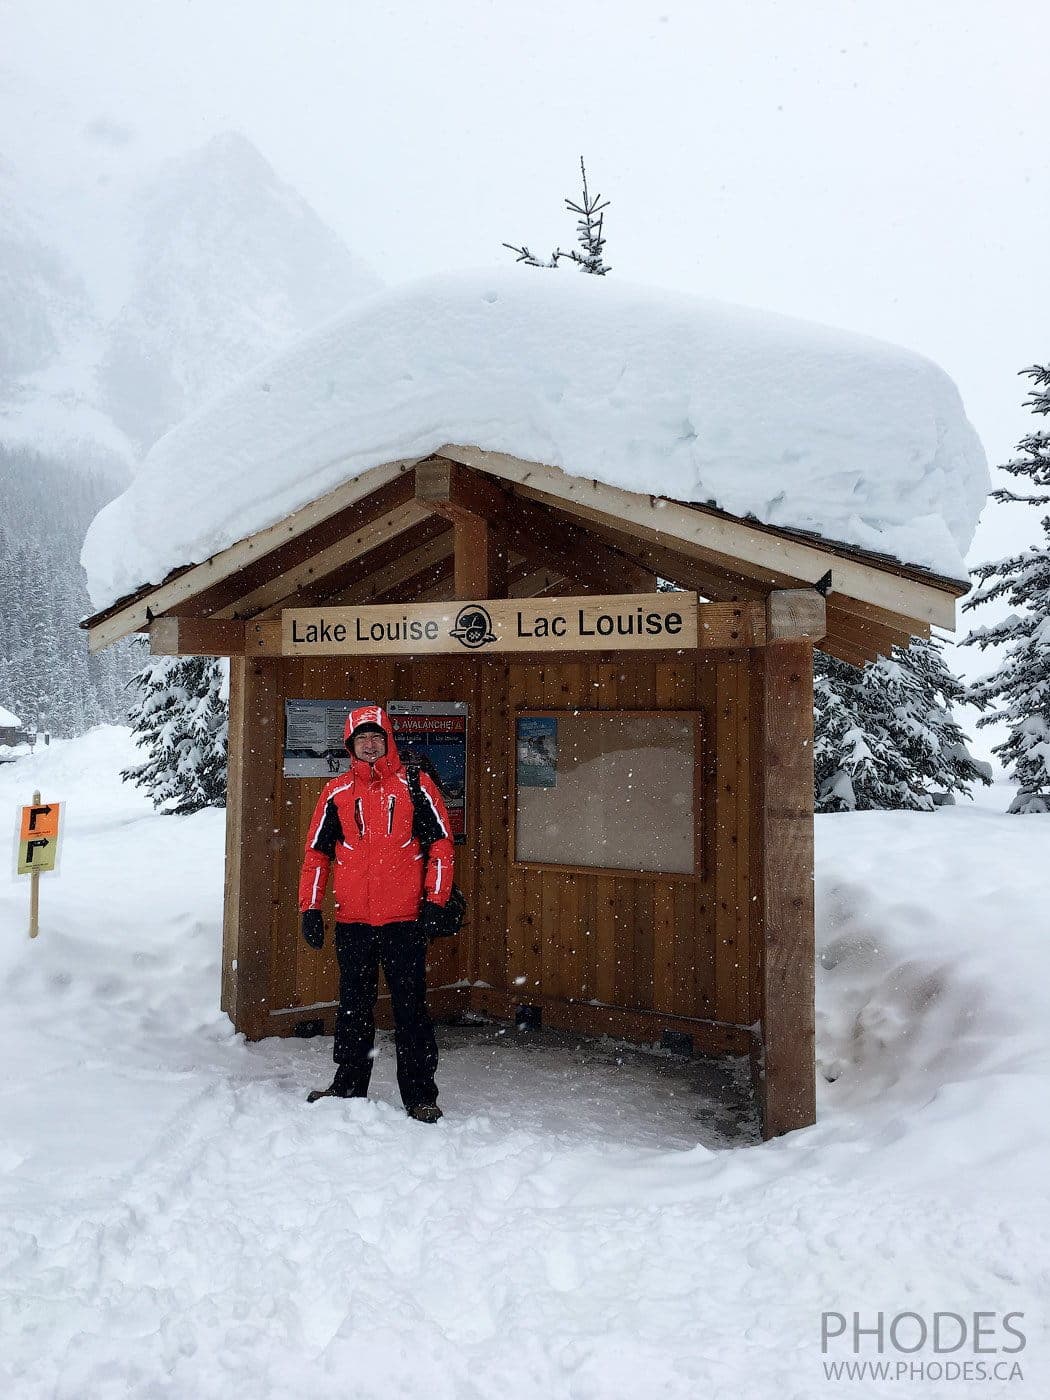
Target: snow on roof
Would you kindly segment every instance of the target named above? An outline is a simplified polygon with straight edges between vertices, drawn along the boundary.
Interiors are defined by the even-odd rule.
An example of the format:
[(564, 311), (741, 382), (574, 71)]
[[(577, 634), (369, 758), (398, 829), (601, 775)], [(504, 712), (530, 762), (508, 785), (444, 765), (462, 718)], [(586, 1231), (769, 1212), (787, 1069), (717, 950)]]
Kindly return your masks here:
[(458, 444), (498, 451), (630, 490), (716, 506), (766, 523), (808, 530), (958, 578), (989, 484), (984, 454), (951, 380), (933, 363), (913, 353), (858, 335), (694, 296), (568, 273), (512, 267), (426, 278), (369, 297), (265, 364), (154, 445), (129, 488), (97, 516), (86, 537), (82, 557), (95, 609), (252, 534), (373, 466)]
[(22, 724), (19, 718), (0, 704), (0, 728), (21, 728)]

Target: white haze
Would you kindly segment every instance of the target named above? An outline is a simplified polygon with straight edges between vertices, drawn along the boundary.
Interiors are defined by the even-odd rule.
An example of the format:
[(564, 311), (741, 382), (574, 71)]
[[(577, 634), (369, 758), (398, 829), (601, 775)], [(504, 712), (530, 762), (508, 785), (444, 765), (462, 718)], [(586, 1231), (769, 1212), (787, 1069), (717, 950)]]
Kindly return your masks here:
[[(1031, 422), (1019, 369), (1048, 357), (1050, 287), (1042, 270), (1050, 207), (1044, 148), (1048, 12), (1025, 1), (807, 0), (803, 6), (760, 0), (741, 6), (673, 0), (507, 6), (487, 0), (349, 5), (340, 0), (214, 0), (208, 4), (130, 6), (120, 0), (39, 0), (33, 5), (0, 5), (0, 109), (7, 165), (31, 176), (55, 238), (77, 258), (95, 298), (119, 304), (122, 289), (104, 257), (112, 236), (106, 219), (78, 196), (97, 192), (99, 209), (114, 185), (229, 130), (238, 130), (388, 284), (428, 272), (504, 262), (503, 240), (525, 240), (542, 252), (573, 237), (561, 198), (576, 191), (576, 156), (585, 152), (594, 184), (613, 200), (607, 228), (613, 274), (779, 311), (880, 337), (932, 357), (955, 379), (992, 463), (1003, 461)], [(1034, 513), (993, 507), (978, 529), (970, 559), (993, 557), (1033, 537)], [(985, 666), (965, 651), (955, 661), (972, 672)]]

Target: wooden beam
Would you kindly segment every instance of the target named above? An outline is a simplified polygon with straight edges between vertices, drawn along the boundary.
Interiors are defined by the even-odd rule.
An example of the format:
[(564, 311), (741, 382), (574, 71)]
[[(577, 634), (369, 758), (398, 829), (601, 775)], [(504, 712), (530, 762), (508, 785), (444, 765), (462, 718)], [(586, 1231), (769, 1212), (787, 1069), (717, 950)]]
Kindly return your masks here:
[(588, 523), (589, 530), (621, 550), (636, 563), (652, 571), (654, 575), (689, 591), (695, 591), (711, 601), (748, 601), (765, 599), (770, 589), (739, 574), (733, 574), (671, 549), (631, 538), (629, 522), (623, 522), (618, 530), (593, 520)]
[(425, 580), (420, 580), (410, 597), (403, 600), (407, 602), (418, 603), (450, 602), (456, 599), (454, 588), (454, 576), (452, 567), (447, 567), (440, 572), (434, 572)]
[(560, 571), (543, 566), (537, 566), (530, 561), (524, 561), (511, 571), (508, 587), (508, 597), (533, 597), (551, 591), (558, 585), (565, 585), (562, 592), (569, 595), (574, 591)]
[[(826, 633), (819, 643), (820, 649), (841, 659), (860, 665), (881, 655), (890, 655), (893, 645), (907, 645), (912, 636), (929, 637), (930, 625), (832, 592), (825, 602)], [(771, 593), (772, 583), (759, 583), (727, 568), (700, 561), (675, 550), (629, 539), (629, 524), (623, 522), (616, 528), (590, 520), (588, 528), (621, 549), (636, 562), (653, 568), (660, 577), (712, 600), (729, 601), (766, 598)]]
[(531, 499), (564, 506), (583, 519), (595, 518), (605, 523), (630, 520), (632, 532), (656, 544), (672, 544), (684, 552), (739, 566), (757, 567), (776, 586), (813, 583), (832, 567), (837, 591), (891, 611), (952, 630), (955, 625), (955, 600), (970, 588), (962, 581), (925, 582), (909, 575), (919, 573), (918, 569), (862, 562), (819, 544), (809, 545), (737, 519), (658, 497), (645, 497), (586, 478), (569, 476), (558, 469), (469, 446), (445, 445), (439, 455), (515, 483)]
[(426, 518), (425, 509), (412, 500), (369, 521), (354, 533), (311, 556), (295, 567), (261, 585), (218, 611), (218, 617), (250, 616), (281, 602), (288, 603), (303, 585), (314, 584), (335, 570), (366, 554), (391, 537), (410, 530)]
[(585, 597), (598, 591), (582, 583), (578, 580), (562, 578), (544, 587), (535, 589), (529, 596), (538, 598), (574, 596)]
[(826, 632), (825, 601), (823, 596), (814, 589), (774, 590), (766, 599), (766, 639), (769, 644), (806, 639), (812, 641), (822, 638)]
[(508, 562), (506, 549), (489, 520), (479, 515), (468, 515), (454, 520), (454, 570), (453, 597), (462, 600), (506, 597), (507, 593)]
[(191, 618), (169, 615), (155, 620), (149, 626), (150, 652), (156, 656), (230, 656), (243, 655), (245, 648), (245, 634), (244, 623), (240, 621)]
[[(564, 577), (579, 578), (600, 593), (642, 592), (651, 590), (651, 574), (583, 528), (577, 521), (557, 518), (544, 504), (515, 497), (486, 477), (454, 463), (430, 459), (417, 467), (417, 501), (461, 526), (468, 520), (487, 519), (504, 550), (518, 553), (561, 571)], [(503, 596), (492, 594), (466, 594), (461, 596)]]
[(225, 855), (220, 1008), (234, 1020), (237, 1008), (238, 972), (237, 946), (241, 871), (242, 831), (241, 821), (244, 774), (244, 684), (245, 662), (243, 657), (233, 657), (230, 662), (227, 761), (227, 796), (225, 814)]
[(827, 603), (827, 638), (820, 642), (821, 649), (836, 655), (835, 644), (840, 644), (864, 655), (866, 660), (874, 660), (880, 655), (890, 657), (894, 646), (908, 646), (915, 635), (928, 635), (928, 629), (918, 629), (913, 633), (883, 626), (860, 617), (848, 611), (838, 599), (828, 598)]
[(452, 589), (454, 573), (454, 562), (452, 554), (446, 554), (374, 600), (378, 604), (409, 604), (430, 601), (451, 599), (454, 595)]
[(253, 656), (232, 659), (240, 722), (236, 734), (231, 723), (231, 746), (235, 753), (230, 794), (235, 814), (231, 840), (236, 841), (236, 855), (227, 869), (227, 917), (231, 920), (223, 943), (234, 950), (235, 968), (225, 969), (233, 1026), (252, 1040), (266, 1035), (271, 967), (274, 863), (281, 837), (276, 806), (276, 787), (280, 764), (279, 684), (277, 660)]
[(763, 931), (761, 1029), (764, 1066), (760, 1083), (764, 1134), (768, 1138), (815, 1122), (814, 898), (813, 787), (813, 646), (807, 639), (776, 642), (759, 654), (758, 672), (762, 677), (762, 704), (764, 779), (761, 785), (762, 867), (761, 895)]
[(286, 517), (218, 552), (200, 563), (174, 573), (165, 581), (143, 588), (94, 615), (83, 624), (88, 632), (89, 647), (93, 653), (149, 625), (148, 612), (157, 615), (176, 609), (205, 590), (231, 577), (255, 561), (396, 480), (412, 468), (415, 458), (375, 467), (348, 481)]
[(865, 665), (876, 659), (880, 653), (873, 648), (854, 644), (840, 638), (833, 638), (830, 634), (821, 644), (821, 650), (838, 660), (843, 661), (859, 669), (863, 669)]
[[(452, 552), (453, 534), (447, 522), (436, 516), (430, 516), (413, 528), (384, 541), (380, 545), (321, 578), (313, 585), (304, 585), (294, 596), (294, 606), (326, 605), (339, 601), (349, 603), (365, 603), (390, 590), (403, 578), (410, 577), (428, 564)], [(281, 600), (258, 613), (259, 618), (278, 616), (288, 600)]]
[(282, 623), (279, 619), (250, 620), (244, 624), (245, 630), (245, 653), (250, 656), (280, 657), (282, 653)]
[[(689, 556), (670, 548), (630, 539), (628, 522), (620, 522), (616, 527), (591, 520), (587, 528), (618, 547), (638, 564), (652, 568), (660, 577), (714, 601), (760, 601), (771, 596), (771, 586), (745, 578), (738, 573)], [(911, 634), (899, 629), (909, 626), (915, 635), (930, 635), (928, 625), (832, 594), (825, 603), (825, 633), (819, 640), (820, 650), (859, 667), (881, 655), (889, 655), (894, 644), (907, 644)], [(800, 589), (800, 593), (811, 593), (818, 598), (814, 590)]]
[(453, 538), (451, 530), (446, 530), (443, 534), (409, 551), (388, 566), (369, 574), (351, 587), (325, 598), (323, 602), (336, 606), (366, 605), (393, 597), (412, 580), (432, 569), (447, 565), (452, 556)]
[(691, 1036), (696, 1052), (712, 1055), (739, 1055), (748, 1053), (752, 1043), (751, 1028), (636, 1008), (629, 1008), (541, 993), (521, 987), (511, 989), (472, 987), (469, 993), (469, 1007), (485, 1015), (513, 1022), (517, 1005), (524, 1003), (541, 1006), (544, 1025), (594, 1036), (606, 1035), (652, 1045), (664, 1030), (679, 1030)]
[(468, 517), (479, 517), (495, 521), (500, 519), (508, 509), (509, 499), (505, 490), (492, 479), (446, 459), (432, 458), (416, 464), (416, 500), (453, 522)]
[(763, 647), (767, 641), (767, 621), (765, 605), (757, 602), (727, 603), (707, 602), (698, 606), (698, 647), (706, 649), (731, 649), (741, 647)]

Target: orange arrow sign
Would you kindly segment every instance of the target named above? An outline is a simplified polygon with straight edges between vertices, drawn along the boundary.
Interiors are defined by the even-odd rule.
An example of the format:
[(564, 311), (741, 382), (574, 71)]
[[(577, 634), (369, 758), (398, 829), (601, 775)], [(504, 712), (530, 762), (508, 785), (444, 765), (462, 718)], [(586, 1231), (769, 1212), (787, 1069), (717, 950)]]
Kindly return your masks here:
[(34, 875), (54, 871), (57, 862), (62, 804), (36, 801), (32, 806), (22, 806), (16, 870), (18, 874)]
[(47, 803), (33, 806), (23, 806), (20, 830), (20, 843), (41, 838), (57, 838), (59, 830), (62, 803)]

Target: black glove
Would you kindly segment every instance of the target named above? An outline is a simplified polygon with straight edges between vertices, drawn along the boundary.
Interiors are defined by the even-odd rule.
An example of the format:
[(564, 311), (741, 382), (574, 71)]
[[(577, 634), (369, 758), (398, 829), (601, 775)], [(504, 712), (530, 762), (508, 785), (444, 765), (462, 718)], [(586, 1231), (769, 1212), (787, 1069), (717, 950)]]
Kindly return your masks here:
[(314, 949), (321, 949), (324, 943), (325, 931), (323, 912), (319, 909), (311, 909), (302, 913), (302, 935), (307, 944)]
[(423, 902), (418, 921), (419, 928), (429, 939), (439, 935), (440, 931), (444, 924), (444, 908), (428, 899)]

